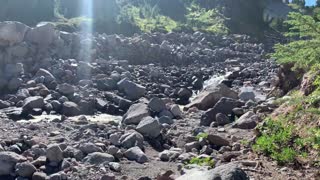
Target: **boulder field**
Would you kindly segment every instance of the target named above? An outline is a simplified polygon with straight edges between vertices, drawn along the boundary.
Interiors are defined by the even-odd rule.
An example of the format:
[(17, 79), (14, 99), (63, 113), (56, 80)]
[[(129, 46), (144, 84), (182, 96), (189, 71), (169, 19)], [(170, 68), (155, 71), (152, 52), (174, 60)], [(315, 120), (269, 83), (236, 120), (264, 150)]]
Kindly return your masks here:
[[(196, 32), (192, 34), (182, 33), (163, 33), (142, 34), (126, 37), (122, 35), (87, 35), (57, 31), (51, 23), (42, 23), (32, 28), (18, 22), (0, 22), (0, 115), (2, 119), (0, 123), (0, 178), (41, 180), (88, 179), (110, 180), (117, 179), (156, 179), (161, 180), (180, 179), (227, 180), (272, 177), (261, 163), (271, 163), (258, 158), (243, 142), (253, 143), (255, 137), (254, 128), (262, 121), (261, 116), (272, 111), (275, 107), (272, 102), (274, 98), (266, 96), (276, 82), (278, 67), (273, 61), (265, 58), (265, 46), (244, 35), (212, 35)], [(208, 166), (192, 163), (194, 159), (209, 159), (212, 163)], [(121, 119), (102, 120), (96, 117), (107, 114)], [(277, 177), (286, 177), (280, 171)]]

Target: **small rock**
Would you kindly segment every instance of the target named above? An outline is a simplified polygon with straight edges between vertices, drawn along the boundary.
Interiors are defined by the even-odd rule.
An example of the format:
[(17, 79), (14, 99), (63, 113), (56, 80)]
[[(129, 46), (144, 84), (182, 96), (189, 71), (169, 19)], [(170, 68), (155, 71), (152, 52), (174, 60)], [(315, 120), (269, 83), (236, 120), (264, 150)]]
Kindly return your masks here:
[(149, 137), (154, 138), (158, 137), (160, 134), (160, 126), (159, 122), (155, 119), (149, 116), (142, 119), (140, 123), (138, 125), (136, 129), (138, 132), (144, 135)]

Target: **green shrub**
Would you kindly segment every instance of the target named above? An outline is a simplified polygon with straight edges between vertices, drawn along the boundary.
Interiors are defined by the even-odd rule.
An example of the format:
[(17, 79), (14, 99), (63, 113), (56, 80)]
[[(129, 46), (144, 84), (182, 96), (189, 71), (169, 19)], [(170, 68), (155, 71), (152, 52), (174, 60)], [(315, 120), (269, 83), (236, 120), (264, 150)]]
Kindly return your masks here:
[(220, 14), (218, 10), (214, 9), (207, 10), (194, 3), (192, 3), (192, 4), (188, 9), (188, 13), (186, 16), (186, 22), (187, 26), (191, 27), (194, 31), (202, 31), (211, 33), (226, 34), (228, 33), (228, 30), (224, 23), (225, 19), (225, 17), (221, 14)]
[(208, 133), (199, 133), (196, 137), (197, 140), (200, 140), (201, 138), (206, 139), (208, 138)]
[(215, 164), (214, 160), (210, 157), (203, 158), (195, 157), (191, 159), (187, 164), (195, 164), (201, 166), (208, 166), (213, 168)]

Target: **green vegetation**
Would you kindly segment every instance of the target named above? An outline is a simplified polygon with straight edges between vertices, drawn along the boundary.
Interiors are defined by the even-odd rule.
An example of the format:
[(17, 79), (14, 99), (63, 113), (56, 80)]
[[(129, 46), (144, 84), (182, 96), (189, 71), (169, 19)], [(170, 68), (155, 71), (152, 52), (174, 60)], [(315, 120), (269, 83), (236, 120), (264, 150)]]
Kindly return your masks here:
[(199, 133), (196, 137), (197, 140), (203, 139), (207, 139), (208, 137), (208, 133)]
[(285, 63), (295, 63), (295, 68), (299, 68), (310, 69), (314, 65), (320, 62), (320, 24), (319, 20), (311, 16), (298, 13), (290, 13), (289, 18), (286, 22), (290, 27), (289, 32), (284, 35), (290, 38), (295, 39), (300, 38), (296, 41), (291, 41), (290, 43), (283, 45), (278, 43), (275, 47), (275, 53), (271, 56), (277, 59), (280, 64)]
[(191, 159), (187, 164), (195, 164), (201, 166), (208, 166), (212, 168), (216, 165), (215, 164), (214, 160), (210, 157), (201, 158), (199, 157), (195, 157)]
[(294, 65), (294, 69), (302, 69), (315, 79), (311, 80), (310, 86), (314, 87), (312, 93), (306, 96), (301, 91), (293, 91), (288, 94), (291, 98), (283, 98), (276, 101), (276, 104), (280, 105), (278, 115), (268, 117), (263, 125), (259, 127), (260, 135), (253, 146), (254, 150), (269, 156), (280, 164), (292, 163), (299, 164), (310, 164), (318, 167), (320, 160), (320, 129), (318, 125), (320, 121), (320, 77), (319, 73), (320, 67), (320, 20), (315, 16), (294, 12), (289, 14), (288, 21), (285, 21), (289, 28), (288, 32), (284, 34), (292, 41), (286, 44), (276, 44), (275, 51), (272, 55), (280, 64), (285, 64), (289, 63)]

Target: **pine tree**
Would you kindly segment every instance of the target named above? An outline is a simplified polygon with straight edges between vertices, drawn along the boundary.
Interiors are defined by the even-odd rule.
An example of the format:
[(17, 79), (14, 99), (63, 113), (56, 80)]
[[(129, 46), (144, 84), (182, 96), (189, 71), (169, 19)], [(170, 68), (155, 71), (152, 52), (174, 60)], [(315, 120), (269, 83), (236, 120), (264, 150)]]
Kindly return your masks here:
[(320, 0), (317, 0), (316, 3), (316, 7), (320, 7)]
[(272, 57), (276, 58), (279, 63), (294, 63), (296, 68), (300, 68), (309, 69), (311, 66), (320, 64), (320, 22), (316, 19), (311, 16), (307, 15), (303, 15), (299, 13), (294, 12), (289, 14), (289, 20), (285, 22), (290, 26), (289, 32), (284, 35), (295, 40), (285, 45), (279, 44), (275, 45), (275, 53), (272, 54)]

